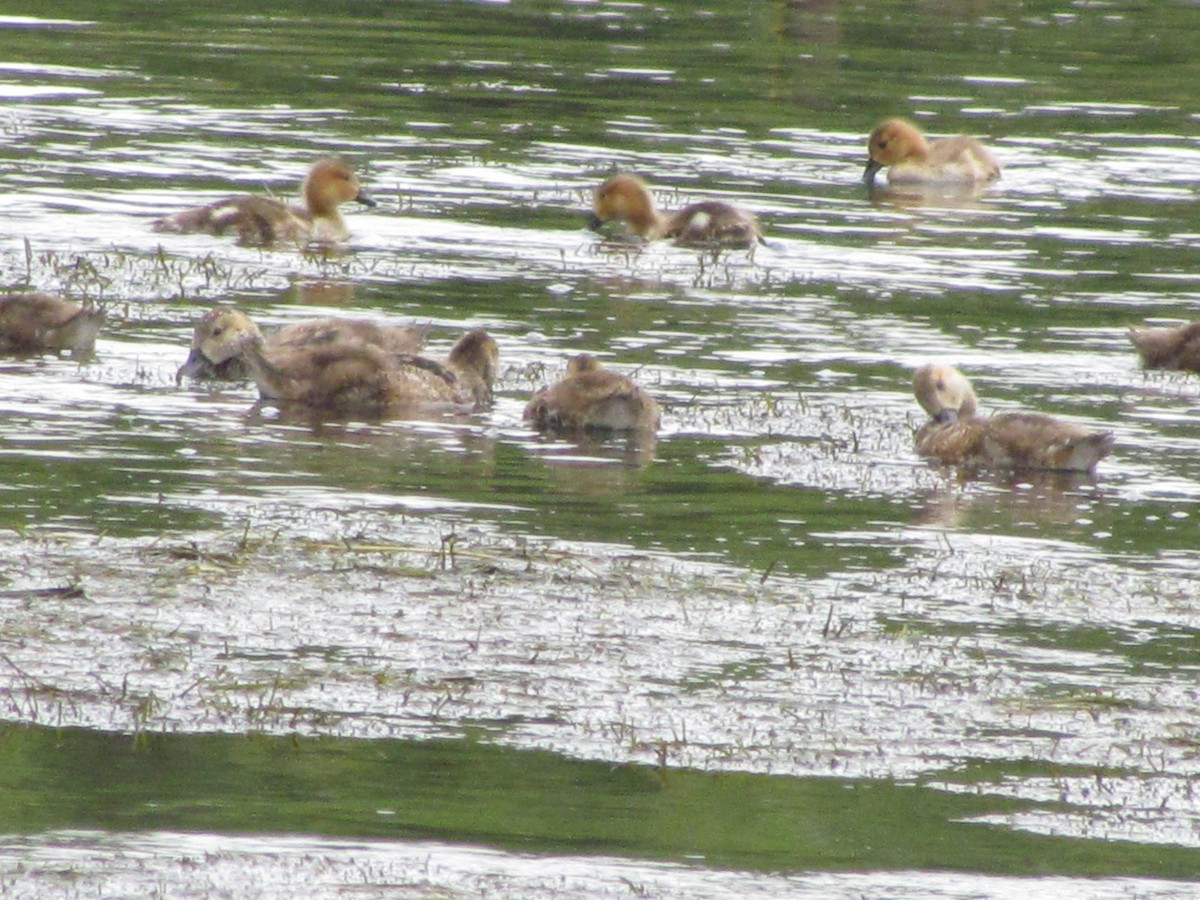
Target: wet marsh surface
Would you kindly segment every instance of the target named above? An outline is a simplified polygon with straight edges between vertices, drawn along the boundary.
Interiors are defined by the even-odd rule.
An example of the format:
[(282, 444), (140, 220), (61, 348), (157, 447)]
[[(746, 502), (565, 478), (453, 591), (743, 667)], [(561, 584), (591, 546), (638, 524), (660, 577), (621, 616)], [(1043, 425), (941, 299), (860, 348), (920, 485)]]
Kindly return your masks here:
[[(10, 811), (0, 826), (0, 885), (8, 895), (291, 896), (299, 879), (319, 894), (447, 896), (1028, 896), (1191, 896), (1200, 863), (1197, 538), (1200, 382), (1192, 374), (1140, 372), (1125, 328), (1194, 318), (1196, 239), (1193, 7), (1073, 4), (712, 4), (524, 3), (289, 4), (267, 17), (229, 3), (167, 13), (156, 4), (44, 4), (38, 20), (0, 17), (0, 170), (9, 203), (0, 227), (0, 279), (104, 303), (110, 317), (92, 356), (0, 359), (0, 768)], [(249, 385), (174, 382), (196, 318), (216, 302), (238, 305), (266, 327), (328, 314), (427, 324), (438, 356), (467, 328), (488, 328), (502, 349), (495, 405), (482, 413), (380, 422), (318, 420), (258, 403)], [(1035, 408), (1117, 434), (1095, 478), (996, 473), (969, 479), (916, 458), (912, 368), (936, 358), (972, 376), (985, 411)], [(243, 190), (292, 196), (309, 163), (330, 152), (351, 160), (380, 207), (345, 210), (354, 237), (339, 253), (245, 248), (220, 238), (155, 234), (153, 218)], [(755, 211), (769, 239), (751, 253), (628, 245), (583, 230), (591, 188), (618, 167), (643, 174), (665, 208), (712, 196)], [(520, 419), (527, 397), (585, 350), (645, 384), (664, 408), (658, 441), (570, 441), (533, 434)], [(860, 181), (868, 129), (885, 114), (909, 114), (935, 135), (967, 131), (988, 140), (1005, 170), (1001, 183), (969, 197), (868, 191)]]

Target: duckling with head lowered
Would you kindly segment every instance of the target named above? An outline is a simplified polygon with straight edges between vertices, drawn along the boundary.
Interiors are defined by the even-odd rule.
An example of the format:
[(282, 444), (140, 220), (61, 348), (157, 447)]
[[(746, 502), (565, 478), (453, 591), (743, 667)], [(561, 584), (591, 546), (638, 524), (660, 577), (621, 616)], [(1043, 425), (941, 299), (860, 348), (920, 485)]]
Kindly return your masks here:
[(913, 381), (915, 397), (931, 418), (916, 434), (916, 448), (919, 455), (933, 457), (944, 463), (975, 468), (1036, 469), (1090, 472), (1111, 449), (1115, 438), (1111, 432), (1091, 432), (1079, 426), (1039, 413), (1007, 413), (986, 417), (976, 415), (976, 399), (971, 382), (954, 367), (927, 363), (916, 370)]
[(340, 204), (352, 201), (375, 207), (375, 201), (361, 189), (356, 175), (346, 162), (327, 157), (313, 165), (302, 185), (303, 206), (292, 205), (272, 198), (250, 195), (235, 196), (203, 206), (182, 211), (156, 221), (153, 226), (157, 231), (180, 233), (236, 234), (239, 243), (260, 246), (276, 244), (343, 241), (349, 237), (350, 232), (339, 210)]
[(862, 179), (869, 185), (874, 185), (876, 173), (888, 167), (888, 181), (892, 184), (925, 184), (970, 185), (991, 181), (1000, 178), (1000, 167), (989, 151), (977, 139), (961, 135), (929, 141), (915, 125), (903, 118), (890, 118), (882, 122), (873, 130), (868, 141), (869, 159)]
[[(240, 352), (240, 346), (247, 333), (259, 333), (258, 326), (243, 313), (230, 307), (215, 307), (201, 316), (194, 329), (192, 345), (188, 358), (177, 372), (176, 381), (181, 381), (184, 377), (241, 380), (248, 378), (249, 374)], [(428, 330), (425, 325), (387, 326), (364, 320), (331, 317), (297, 322), (271, 332), (262, 339), (266, 348), (336, 343), (340, 341), (357, 340), (377, 346), (390, 353), (415, 354), (423, 347)]]
[(381, 415), (396, 411), (434, 405), (448, 405), (479, 408), (491, 400), (491, 389), (497, 374), (498, 352), (496, 342), (483, 330), (471, 331), (461, 337), (443, 362), (405, 353), (394, 353), (351, 336), (291, 345), (268, 346), (257, 328), (247, 328), (244, 323), (234, 323), (218, 337), (234, 351), (228, 355), (242, 358), (263, 399), (302, 404), (315, 410), (339, 414)]
[(636, 175), (622, 173), (610, 177), (594, 191), (593, 214), (588, 227), (595, 229), (610, 221), (622, 221), (629, 233), (647, 241), (669, 238), (682, 245), (697, 245), (751, 247), (761, 240), (761, 231), (753, 215), (729, 204), (716, 201), (704, 201), (690, 204), (675, 213), (665, 213), (658, 210), (644, 181)]
[(1200, 372), (1200, 320), (1179, 326), (1158, 328), (1130, 328), (1128, 335), (1140, 357), (1144, 368)]
[(82, 305), (51, 294), (39, 292), (27, 292), (0, 296), (0, 352), (13, 353), (32, 353), (67, 350), (78, 353), (89, 353), (93, 348), (100, 328), (105, 318), (104, 310), (88, 304)]
[(581, 354), (569, 359), (564, 378), (553, 385), (539, 389), (529, 401), (522, 417), (540, 429), (564, 432), (578, 432), (594, 430), (656, 432), (660, 422), (658, 405), (651, 396), (629, 378), (604, 368), (596, 358), (588, 354)]

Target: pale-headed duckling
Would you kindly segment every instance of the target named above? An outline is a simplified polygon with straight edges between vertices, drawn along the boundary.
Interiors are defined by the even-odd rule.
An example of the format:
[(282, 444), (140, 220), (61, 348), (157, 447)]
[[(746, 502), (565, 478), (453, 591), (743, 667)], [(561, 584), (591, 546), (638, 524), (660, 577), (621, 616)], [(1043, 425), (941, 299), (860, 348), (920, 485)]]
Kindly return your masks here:
[(594, 191), (593, 214), (588, 226), (595, 229), (610, 221), (623, 221), (628, 232), (647, 241), (669, 238), (682, 245), (714, 245), (750, 248), (762, 239), (760, 227), (753, 215), (723, 202), (707, 201), (693, 203), (674, 213), (664, 213), (658, 210), (645, 182), (636, 175), (621, 173), (609, 178)]
[(1200, 372), (1200, 320), (1176, 327), (1150, 328), (1130, 328), (1128, 336), (1138, 352), (1144, 368)]
[(916, 370), (913, 381), (916, 398), (931, 418), (916, 434), (916, 450), (920, 455), (934, 457), (944, 463), (977, 468), (1037, 469), (1089, 472), (1111, 449), (1115, 438), (1111, 432), (1093, 432), (1044, 414), (1020, 412), (983, 417), (976, 414), (976, 398), (970, 381), (954, 367), (928, 363)]
[(248, 333), (259, 333), (266, 348), (333, 343), (340, 341), (357, 340), (377, 346), (390, 353), (416, 354), (422, 348), (429, 328), (423, 325), (389, 326), (359, 319), (329, 318), (307, 320), (284, 326), (263, 336), (254, 322), (242, 312), (229, 307), (217, 307), (206, 312), (195, 325), (191, 349), (187, 359), (177, 372), (176, 382), (185, 378), (244, 380), (249, 378), (249, 372), (241, 355), (240, 348)]
[(888, 180), (890, 184), (913, 183), (938, 184), (973, 184), (991, 181), (1000, 178), (1000, 167), (989, 151), (977, 139), (961, 135), (929, 141), (915, 125), (903, 118), (890, 118), (880, 123), (871, 134), (868, 141), (869, 157), (863, 178), (868, 185), (872, 185), (879, 170), (888, 166)]
[(526, 407), (523, 417), (539, 429), (566, 432), (580, 432), (594, 430), (656, 432), (660, 422), (658, 405), (653, 398), (629, 378), (605, 369), (594, 356), (582, 354), (569, 359), (564, 377), (558, 383), (537, 390)]
[(240, 243), (249, 245), (302, 244), (312, 241), (335, 242), (347, 239), (350, 233), (338, 207), (343, 203), (352, 201), (375, 207), (375, 201), (361, 189), (356, 175), (346, 162), (328, 157), (313, 165), (302, 185), (303, 207), (290, 204), (271, 198), (252, 195), (234, 196), (205, 206), (188, 209), (156, 221), (153, 227), (158, 231), (180, 233), (202, 232), (217, 235), (233, 232)]
[(268, 345), (257, 328), (245, 318), (232, 321), (216, 338), (231, 351), (226, 358), (240, 357), (264, 399), (303, 404), (314, 409), (343, 414), (379, 415), (395, 409), (435, 404), (479, 407), (491, 400), (491, 388), (497, 374), (498, 352), (496, 342), (483, 330), (470, 331), (459, 339), (443, 362), (405, 353), (395, 353), (348, 335), (299, 344)]
[(105, 318), (105, 311), (90, 304), (79, 304), (54, 295), (40, 292), (28, 292), (0, 296), (0, 352), (15, 353), (31, 353), (67, 350), (78, 353), (89, 353), (93, 348), (100, 328)]

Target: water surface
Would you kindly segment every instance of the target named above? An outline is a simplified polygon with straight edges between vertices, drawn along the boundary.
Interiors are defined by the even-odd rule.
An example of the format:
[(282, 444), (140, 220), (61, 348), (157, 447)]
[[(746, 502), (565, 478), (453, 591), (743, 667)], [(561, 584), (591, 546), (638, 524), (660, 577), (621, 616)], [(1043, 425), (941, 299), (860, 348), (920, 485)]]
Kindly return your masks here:
[[(410, 880), (420, 897), (489, 889), (514, 896), (601, 895), (645, 883), (663, 896), (1001, 895), (1028, 893), (1031, 875), (1059, 894), (1186, 896), (1198, 864), (1194, 781), (1197, 604), (1198, 398), (1195, 376), (1140, 372), (1124, 332), (1131, 323), (1187, 321), (1196, 314), (1195, 116), (1191, 5), (911, 4), (546, 3), (285, 4), (265, 15), (228, 2), (170, 11), (155, 3), (44, 3), (37, 18), (0, 18), (1, 171), (9, 203), (0, 230), (2, 280), (104, 302), (110, 318), (92, 358), (5, 359), (0, 366), (4, 754), (42, 767), (7, 790), (38, 813), (5, 825), (3, 884), (17, 895), (52, 889), (64, 868), (109, 896), (140, 896), (147, 872), (182, 895), (219, 889), (185, 864), (203, 848), (266, 891), (316, 853), (337, 885)], [(318, 422), (257, 404), (249, 386), (175, 384), (195, 317), (216, 302), (241, 306), (265, 327), (328, 314), (428, 323), (439, 354), (466, 328), (487, 327), (503, 351), (496, 406), (480, 414), (418, 421)], [(987, 410), (1035, 408), (1116, 432), (1117, 446), (1093, 479), (995, 475), (967, 481), (914, 457), (910, 371), (929, 358), (955, 362), (971, 375)], [(381, 203), (347, 212), (354, 235), (344, 254), (310, 254), (151, 231), (154, 217), (243, 190), (291, 196), (313, 158), (345, 155)], [(642, 173), (664, 206), (717, 196), (757, 212), (770, 240), (750, 254), (609, 243), (583, 229), (590, 188), (617, 167)], [(582, 350), (636, 375), (665, 407), (658, 443), (574, 443), (533, 435), (520, 420), (525, 399)], [(901, 112), (937, 134), (971, 131), (991, 143), (1005, 170), (1000, 184), (970, 196), (869, 195), (860, 180), (866, 134), (879, 117)], [(424, 783), (402, 812), (364, 814), (356, 780), (384, 794), (391, 776), (361, 768), (394, 752), (450, 768), (466, 746), (506, 760), (496, 777)], [(246, 733), (262, 742), (236, 763), (246, 782), (159, 789), (153, 761), (164, 753), (188, 760), (177, 772), (217, 772)], [(559, 810), (546, 813), (534, 847), (516, 809), (582, 808), (600, 832), (582, 840)], [(618, 779), (575, 796), (550, 775), (570, 770), (567, 780)], [(276, 765), (313, 768), (318, 782), (278, 783)], [(853, 793), (855, 813), (797, 821)], [(140, 875), (109, 859), (108, 846), (149, 861)], [(260, 783), (269, 813), (240, 803)], [(435, 859), (442, 875), (414, 874), (415, 858)], [(537, 803), (523, 768), (547, 778)], [(775, 824), (785, 848), (764, 850)]]

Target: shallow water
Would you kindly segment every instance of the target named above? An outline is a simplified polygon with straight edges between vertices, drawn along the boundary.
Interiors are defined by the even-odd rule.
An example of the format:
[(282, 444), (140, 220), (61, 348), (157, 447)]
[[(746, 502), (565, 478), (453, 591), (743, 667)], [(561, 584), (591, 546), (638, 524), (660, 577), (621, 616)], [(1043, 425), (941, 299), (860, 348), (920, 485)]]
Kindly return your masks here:
[[(1191, 6), (904, 4), (544, 3), (287, 4), (267, 17), (228, 3), (164, 12), (158, 4), (43, 3), (39, 20), (0, 18), (0, 168), (9, 201), (0, 232), (2, 280), (102, 301), (110, 317), (93, 356), (0, 360), (0, 587), (5, 771), (35, 763), (0, 842), (0, 884), (17, 896), (57, 888), (64, 869), (109, 896), (142, 896), (147, 879), (180, 895), (232, 889), (198, 879), (187, 860), (204, 849), (267, 896), (319, 857), (323, 885), (408, 883), (417, 895), (599, 896), (646, 884), (663, 896), (1009, 896), (1039, 877), (1055, 894), (1184, 896), (1200, 862), (1194, 786), (1200, 390), (1194, 376), (1140, 372), (1126, 326), (1195, 316), (1195, 120)], [(251, 387), (174, 383), (197, 314), (218, 301), (242, 306), (265, 326), (330, 314), (430, 323), (435, 353), (468, 328), (487, 327), (501, 344), (502, 373), (493, 410), (425, 421), (317, 422), (257, 404)], [(967, 481), (915, 458), (911, 368), (934, 357), (962, 365), (990, 410), (1032, 407), (1116, 432), (1117, 446), (1093, 479), (999, 475)], [(152, 232), (153, 217), (245, 189), (290, 196), (313, 157), (334, 151), (353, 161), (381, 206), (346, 211), (354, 235), (345, 253), (318, 256)], [(667, 207), (702, 195), (732, 200), (758, 213), (769, 239), (751, 254), (611, 243), (583, 229), (590, 188), (616, 166), (641, 172)], [(658, 442), (573, 444), (532, 434), (520, 420), (525, 399), (581, 350), (637, 375), (665, 407)], [(969, 130), (988, 139), (1005, 169), (1001, 184), (972, 196), (869, 195), (861, 182), (866, 131), (886, 113), (910, 114), (935, 134)], [(506, 757), (507, 775), (426, 783), (399, 813), (364, 815), (352, 784), (387, 793), (392, 776), (367, 768), (376, 755), (419, 753), (448, 768), (464, 742)], [(212, 739), (250, 733), (270, 750), (237, 761), (245, 780), (221, 787), (190, 775), (221, 770), (230, 751)], [(300, 790), (315, 803), (264, 821), (238, 806), (247, 783), (277, 807)], [(278, 764), (329, 773), (327, 785), (279, 778)], [(811, 821), (799, 811), (833, 806), (855, 792), (853, 812)], [(540, 812), (536, 848), (523, 844), (525, 804)], [(574, 797), (556, 779), (561, 765), (593, 790)], [(567, 813), (580, 806), (598, 827), (581, 838)], [(116, 844), (144, 863), (133, 872), (102, 849)], [(544, 800), (511, 769), (547, 779)], [(69, 787), (104, 800), (62, 804)]]

